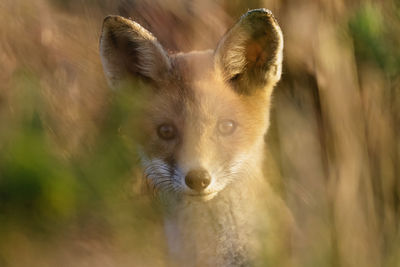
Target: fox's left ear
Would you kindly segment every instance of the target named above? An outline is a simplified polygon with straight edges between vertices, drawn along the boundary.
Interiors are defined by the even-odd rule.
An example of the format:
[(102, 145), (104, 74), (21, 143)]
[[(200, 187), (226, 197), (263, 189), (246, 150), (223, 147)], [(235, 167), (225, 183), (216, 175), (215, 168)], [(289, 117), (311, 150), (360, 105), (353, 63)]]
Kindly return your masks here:
[(270, 91), (279, 80), (281, 75), (282, 61), (283, 39), (282, 33), (278, 24), (270, 11), (265, 9), (256, 9), (248, 12), (225, 34), (215, 50), (215, 60), (216, 66), (221, 72), (225, 80), (240, 94), (251, 94), (256, 90), (267, 88)]
[(140, 79), (148, 81), (159, 81), (167, 74), (170, 68), (170, 61), (167, 53), (153, 35), (139, 24), (129, 19), (124, 18), (120, 16), (109, 16), (104, 19), (102, 32), (100, 40), (100, 52), (104, 70), (111, 87), (117, 87), (120, 82), (126, 79), (131, 79), (135, 80)]

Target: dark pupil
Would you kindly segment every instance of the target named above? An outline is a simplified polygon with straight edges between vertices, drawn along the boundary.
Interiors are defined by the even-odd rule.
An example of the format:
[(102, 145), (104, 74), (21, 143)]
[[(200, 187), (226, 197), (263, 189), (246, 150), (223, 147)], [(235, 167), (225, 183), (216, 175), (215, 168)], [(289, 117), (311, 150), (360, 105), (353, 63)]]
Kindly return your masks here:
[(224, 135), (232, 134), (235, 129), (235, 125), (233, 121), (229, 120), (225, 121), (223, 121), (219, 123), (219, 132)]
[(158, 127), (158, 134), (160, 138), (167, 140), (173, 139), (175, 136), (175, 131), (174, 126), (168, 124), (164, 124)]

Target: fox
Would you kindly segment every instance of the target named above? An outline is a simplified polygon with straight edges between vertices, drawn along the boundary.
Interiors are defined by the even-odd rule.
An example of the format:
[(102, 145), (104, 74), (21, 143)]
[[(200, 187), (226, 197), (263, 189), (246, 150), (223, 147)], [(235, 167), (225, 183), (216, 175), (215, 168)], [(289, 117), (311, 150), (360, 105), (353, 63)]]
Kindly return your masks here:
[[(273, 230), (287, 224), (285, 219), (273, 224), (282, 213), (287, 213), (284, 202), (271, 187), (263, 171), (265, 156), (265, 136), (269, 127), (272, 93), (281, 76), (283, 55), (283, 34), (272, 12), (266, 9), (255, 9), (247, 12), (224, 34), (214, 49), (181, 53), (169, 53), (160, 43), (154, 35), (135, 21), (116, 15), (107, 16), (104, 20), (100, 40), (100, 54), (104, 72), (109, 85), (113, 90), (129, 90), (137, 92), (140, 112), (135, 113), (135, 128), (138, 132), (136, 141), (141, 160), (145, 184), (162, 207), (166, 240), (173, 264), (180, 266), (252, 266), (260, 263), (263, 256), (277, 250), (288, 238)], [(266, 244), (265, 240), (274, 240), (271, 245)]]

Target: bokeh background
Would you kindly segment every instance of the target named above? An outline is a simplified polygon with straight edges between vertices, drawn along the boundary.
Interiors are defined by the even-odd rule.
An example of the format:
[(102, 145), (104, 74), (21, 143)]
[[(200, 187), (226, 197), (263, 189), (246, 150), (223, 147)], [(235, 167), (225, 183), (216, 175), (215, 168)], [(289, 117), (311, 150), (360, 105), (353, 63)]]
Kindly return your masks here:
[(400, 266), (400, 141), (400, 0), (375, 1), (333, 0), (320, 1), (302, 0), (147, 0), (0, 0), (0, 267), (49, 266), (165, 266), (166, 253), (160, 213), (143, 192), (135, 145), (128, 131), (130, 107), (136, 100), (125, 92), (112, 92), (107, 88), (98, 53), (98, 44), (103, 17), (109, 14), (117, 14), (133, 18), (155, 34), (166, 49), (171, 52), (213, 48), (226, 30), (248, 9), (264, 7), (272, 10), (280, 24), (285, 37), (284, 72), (273, 99), (272, 125), (266, 139), (268, 146), (268, 179), (285, 200), (292, 211), (302, 235), (293, 239), (294, 248), (292, 252), (295, 266)]

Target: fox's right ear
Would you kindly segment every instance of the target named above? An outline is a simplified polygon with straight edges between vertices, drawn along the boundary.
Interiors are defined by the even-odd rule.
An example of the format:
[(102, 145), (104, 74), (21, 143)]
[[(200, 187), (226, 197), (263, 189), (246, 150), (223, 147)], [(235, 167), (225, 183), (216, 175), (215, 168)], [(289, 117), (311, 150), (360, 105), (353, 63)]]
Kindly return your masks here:
[(257, 9), (246, 12), (241, 18), (223, 37), (219, 43), (215, 52), (216, 67), (220, 70), (225, 81), (229, 83), (238, 93), (245, 94), (251, 94), (255, 91), (260, 90), (266, 90), (269, 95), (274, 85), (279, 81), (281, 74), (283, 39), (282, 33), (278, 24), (271, 12), (265, 9)]
[(147, 80), (157, 81), (162, 79), (170, 69), (170, 61), (167, 53), (152, 34), (137, 23), (131, 20), (118, 16), (108, 16), (104, 19), (102, 32), (100, 40), (100, 53), (105, 74), (111, 87), (116, 87), (122, 81), (131, 78), (135, 79), (140, 78)]

